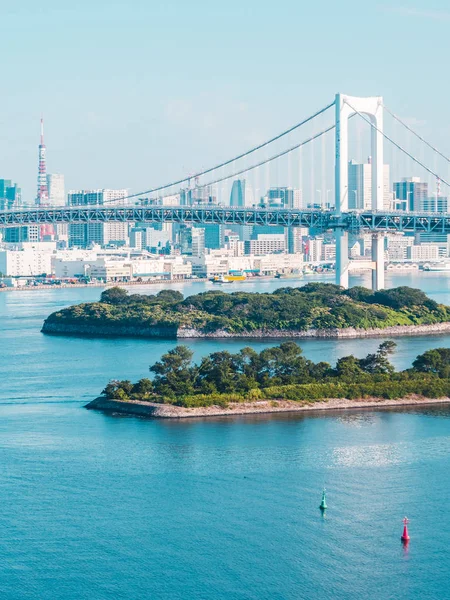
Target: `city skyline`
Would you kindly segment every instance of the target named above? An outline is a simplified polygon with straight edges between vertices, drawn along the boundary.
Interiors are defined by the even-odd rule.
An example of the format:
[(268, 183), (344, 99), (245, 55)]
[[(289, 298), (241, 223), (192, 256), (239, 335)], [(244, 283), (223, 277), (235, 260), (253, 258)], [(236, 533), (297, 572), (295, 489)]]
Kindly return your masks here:
[[(89, 4), (83, 1), (73, 8), (62, 8), (54, 0), (39, 8), (27, 1), (3, 11), (5, 33), (2, 42), (8, 93), (4, 94), (0, 156), (5, 176), (20, 182), (25, 200), (34, 197), (36, 124), (42, 111), (46, 120), (49, 173), (65, 173), (67, 189), (129, 188), (138, 191), (161, 181), (196, 170), (208, 160), (215, 161), (266, 138), (274, 132), (293, 123), (339, 89), (360, 95), (388, 92), (389, 104), (446, 152), (449, 145), (445, 114), (445, 88), (431, 99), (433, 111), (429, 112), (430, 96), (428, 92), (440, 78), (448, 45), (444, 35), (446, 20), (436, 18), (446, 6), (439, 1), (431, 13), (418, 3), (412, 8), (377, 6), (357, 10), (350, 1), (337, 6), (329, 2), (306, 7), (285, 0), (274, 15), (265, 5), (251, 0), (245, 8), (233, 0), (225, 11), (198, 1), (174, 11), (162, 4), (134, 2), (131, 8), (123, 2)], [(397, 81), (398, 71), (412, 77), (412, 64), (422, 83), (413, 94)], [(407, 26), (412, 35), (402, 38), (402, 53), (396, 52), (396, 32)], [(39, 85), (33, 53), (37, 46), (47, 69), (39, 71)], [(268, 48), (266, 42), (277, 27), (283, 26), (284, 35)], [(192, 28), (202, 28), (202, 44), (186, 39)], [(413, 33), (418, 32), (431, 42), (417, 50)], [(203, 44), (214, 36), (216, 43), (212, 55), (203, 52)], [(374, 33), (383, 28), (383, 42), (374, 52)], [(284, 94), (261, 93), (283, 83)], [(93, 41), (94, 30), (96, 43), (73, 44), (82, 35)], [(233, 45), (226, 43), (230, 29), (245, 36), (235, 35)], [(315, 29), (301, 25), (316, 22), (321, 34), (318, 43)], [(335, 20), (346, 13), (347, 17), (336, 31)], [(164, 43), (170, 37), (178, 39), (177, 48)], [(359, 43), (361, 51), (356, 56), (351, 47)], [(308, 61), (299, 61), (313, 47), (318, 51), (308, 53)], [(357, 70), (371, 75), (355, 79)]]

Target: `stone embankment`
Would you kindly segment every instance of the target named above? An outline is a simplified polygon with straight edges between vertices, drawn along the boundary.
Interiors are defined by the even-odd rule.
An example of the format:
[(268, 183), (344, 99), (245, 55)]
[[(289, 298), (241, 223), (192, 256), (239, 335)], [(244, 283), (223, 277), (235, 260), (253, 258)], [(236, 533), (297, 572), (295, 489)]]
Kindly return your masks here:
[(257, 330), (250, 332), (232, 333), (221, 330), (206, 333), (192, 328), (181, 328), (166, 326), (144, 327), (137, 325), (126, 325), (116, 324), (94, 325), (87, 323), (67, 323), (45, 320), (42, 330), (45, 333), (59, 335), (100, 336), (178, 339), (202, 338), (207, 339), (263, 339), (296, 338), (300, 339), (315, 338), (343, 339), (360, 338), (435, 335), (446, 334), (450, 332), (450, 322), (425, 325), (403, 326), (393, 326), (382, 329), (360, 329), (354, 328), (332, 329), (312, 329), (304, 331), (278, 330)]
[(54, 322), (46, 320), (43, 325), (42, 332), (47, 334), (92, 337), (122, 337), (145, 338), (177, 339), (177, 329), (175, 326), (171, 327), (144, 327), (137, 325), (92, 325), (88, 323), (72, 323)]
[(145, 402), (112, 400), (102, 396), (85, 405), (87, 409), (100, 411), (111, 414), (118, 414), (148, 418), (163, 418), (174, 419), (207, 417), (234, 416), (253, 414), (323, 411), (362, 409), (374, 410), (403, 407), (419, 407), (446, 404), (450, 404), (450, 398), (430, 399), (416, 396), (394, 400), (375, 398), (359, 400), (335, 399), (313, 402), (302, 402), (283, 400), (261, 400), (254, 402), (231, 403), (226, 407), (214, 406), (191, 408), (179, 407), (170, 405)]

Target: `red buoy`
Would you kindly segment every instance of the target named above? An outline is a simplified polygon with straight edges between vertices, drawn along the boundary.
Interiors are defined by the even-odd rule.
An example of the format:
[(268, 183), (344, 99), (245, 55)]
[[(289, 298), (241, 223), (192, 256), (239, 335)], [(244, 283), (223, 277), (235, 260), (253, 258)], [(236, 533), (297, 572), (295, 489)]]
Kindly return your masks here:
[(407, 525), (409, 522), (408, 518), (406, 516), (403, 520), (404, 526), (403, 533), (401, 537), (402, 542), (406, 543), (409, 542), (410, 538), (408, 530)]

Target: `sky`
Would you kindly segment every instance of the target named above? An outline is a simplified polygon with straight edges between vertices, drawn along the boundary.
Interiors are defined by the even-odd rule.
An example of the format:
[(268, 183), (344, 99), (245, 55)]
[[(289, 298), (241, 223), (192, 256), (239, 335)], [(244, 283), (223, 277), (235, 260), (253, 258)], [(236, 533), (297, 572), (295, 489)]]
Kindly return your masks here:
[(207, 0), (48, 0), (44, 2), (0, 0), (2, 87), (0, 98), (0, 178), (14, 179), (22, 188), (25, 202), (32, 201), (36, 194), (37, 160), (40, 115), (44, 116), (48, 171), (65, 174), (66, 190), (88, 188), (127, 188), (136, 193), (228, 158), (292, 125), (332, 101), (337, 91), (357, 96), (382, 95), (387, 106), (407, 120), (442, 151), (450, 155), (448, 59), (450, 55), (450, 7), (447, 0), (389, 2), (277, 0), (229, 0), (222, 2)]

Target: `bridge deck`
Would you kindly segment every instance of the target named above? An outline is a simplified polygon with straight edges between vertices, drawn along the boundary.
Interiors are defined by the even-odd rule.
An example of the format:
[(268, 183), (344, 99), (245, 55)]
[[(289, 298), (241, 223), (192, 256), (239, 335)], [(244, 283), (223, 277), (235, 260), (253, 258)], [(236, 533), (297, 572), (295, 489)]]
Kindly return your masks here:
[(240, 208), (205, 207), (119, 206), (112, 207), (100, 206), (74, 206), (57, 208), (31, 208), (16, 210), (0, 211), (0, 228), (45, 224), (108, 222), (147, 222), (162, 223), (167, 222), (187, 224), (223, 224), (256, 225), (313, 228), (320, 231), (339, 228), (351, 231), (384, 232), (423, 232), (450, 233), (450, 213), (419, 213), (367, 211), (361, 212), (345, 212), (340, 215), (332, 211), (313, 210)]

